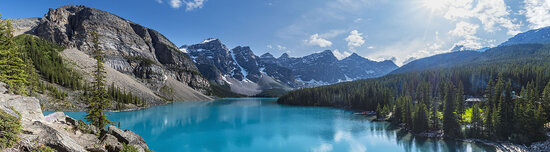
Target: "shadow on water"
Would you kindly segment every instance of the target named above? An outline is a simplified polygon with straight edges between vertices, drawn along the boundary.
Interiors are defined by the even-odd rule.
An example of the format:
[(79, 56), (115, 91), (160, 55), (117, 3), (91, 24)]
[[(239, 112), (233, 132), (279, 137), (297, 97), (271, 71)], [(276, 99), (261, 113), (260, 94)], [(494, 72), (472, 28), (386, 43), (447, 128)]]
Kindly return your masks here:
[[(123, 129), (129, 129), (142, 136), (153, 150), (161, 152), (166, 151), (260, 151), (264, 152), (275, 151), (390, 151), (460, 151), (467, 150), (468, 146), (473, 151), (490, 151), (477, 144), (470, 144), (456, 141), (415, 138), (409, 133), (386, 122), (373, 122), (363, 116), (354, 115), (347, 111), (338, 109), (317, 107), (300, 107), (279, 105), (275, 103), (276, 99), (254, 98), (243, 98), (241, 99), (222, 99), (211, 102), (179, 102), (137, 111), (109, 113), (108, 118), (116, 122), (120, 121)], [(83, 119), (84, 112), (67, 112), (68, 115), (77, 119)]]

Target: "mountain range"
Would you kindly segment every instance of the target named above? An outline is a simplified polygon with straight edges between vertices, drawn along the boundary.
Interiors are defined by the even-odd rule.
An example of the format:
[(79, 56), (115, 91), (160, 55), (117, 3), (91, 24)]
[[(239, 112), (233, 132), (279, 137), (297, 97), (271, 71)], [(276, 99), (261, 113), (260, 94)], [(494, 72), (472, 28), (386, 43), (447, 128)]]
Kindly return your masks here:
[(164, 36), (155, 30), (148, 28), (105, 11), (84, 6), (67, 5), (56, 9), (50, 9), (42, 18), (12, 19), (12, 23), (15, 28), (14, 35), (30, 34), (60, 45), (67, 48), (59, 54), (66, 60), (71, 62), (71, 66), (89, 80), (93, 61), (91, 54), (92, 38), (89, 33), (93, 31), (100, 34), (99, 40), (101, 48), (105, 50), (105, 63), (108, 67), (106, 83), (115, 85), (155, 104), (163, 103), (169, 100), (208, 100), (220, 90), (248, 96), (252, 96), (271, 89), (286, 91), (298, 88), (319, 86), (341, 82), (382, 76), (398, 68), (392, 61), (375, 62), (355, 54), (339, 61), (330, 50), (323, 51), (302, 57), (291, 57), (286, 53), (277, 58), (268, 53), (258, 56), (248, 46), (238, 46), (231, 49), (227, 48), (219, 39), (209, 38), (198, 44), (186, 45), (178, 47)]
[(327, 50), (302, 57), (291, 57), (285, 53), (276, 59), (271, 53), (266, 53), (260, 56), (255, 55), (251, 48), (246, 46), (238, 46), (230, 50), (219, 39), (209, 38), (198, 44), (180, 46), (180, 50), (188, 55), (207, 79), (219, 85), (225, 85), (229, 87), (232, 92), (251, 96), (268, 89), (274, 89), (291, 90), (295, 88), (311, 87), (361, 79), (372, 78), (382, 76), (398, 68), (393, 62), (388, 60), (379, 62), (369, 60), (354, 53), (348, 57), (341, 60), (337, 59), (331, 50)]

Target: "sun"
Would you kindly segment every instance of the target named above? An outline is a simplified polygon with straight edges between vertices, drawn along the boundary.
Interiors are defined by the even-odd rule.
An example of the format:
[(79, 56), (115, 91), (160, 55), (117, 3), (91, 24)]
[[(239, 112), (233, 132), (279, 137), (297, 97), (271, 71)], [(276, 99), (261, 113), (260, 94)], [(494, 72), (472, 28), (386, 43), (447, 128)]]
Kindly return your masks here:
[(445, 6), (446, 5), (445, 0), (421, 0), (423, 7), (424, 7), (431, 10), (432, 12), (435, 11), (442, 10)]

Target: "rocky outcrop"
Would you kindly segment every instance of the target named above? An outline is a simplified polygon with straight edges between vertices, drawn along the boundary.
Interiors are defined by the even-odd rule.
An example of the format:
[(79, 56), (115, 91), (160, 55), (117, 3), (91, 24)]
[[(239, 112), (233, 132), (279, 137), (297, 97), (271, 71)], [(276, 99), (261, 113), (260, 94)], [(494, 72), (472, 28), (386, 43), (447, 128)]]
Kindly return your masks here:
[[(117, 152), (123, 149), (122, 142), (136, 147), (141, 152), (148, 150), (148, 147), (142, 137), (130, 131), (119, 131), (115, 132), (110, 130), (121, 130), (111, 125), (109, 132), (101, 130), (93, 126), (67, 116), (62, 112), (57, 112), (44, 117), (39, 102), (36, 98), (9, 94), (5, 94), (2, 88), (5, 88), (6, 84), (0, 83), (0, 110), (19, 119), (21, 123), (21, 133), (18, 134), (20, 142), (16, 145), (6, 149), (0, 149), (0, 151), (32, 151), (41, 146), (48, 146), (59, 152), (83, 152), (88, 151)], [(117, 138), (119, 136), (124, 138)]]
[(131, 145), (139, 149), (139, 151), (143, 151), (148, 149), (148, 147), (143, 138), (140, 136), (129, 130), (125, 130), (123, 131), (120, 129), (114, 126), (109, 126), (108, 129), (110, 130), (107, 132), (117, 138), (118, 141), (123, 143)]
[[(91, 32), (96, 32), (100, 35), (99, 40), (101, 48), (104, 49), (106, 65), (122, 73), (133, 76), (146, 86), (155, 91), (160, 91), (161, 88), (165, 86), (166, 78), (171, 77), (194, 89), (206, 94), (209, 89), (209, 84), (208, 80), (201, 76), (200, 72), (191, 60), (178, 50), (176, 46), (165, 37), (158, 32), (110, 13), (97, 9), (84, 6), (77, 6), (69, 5), (55, 9), (51, 9), (41, 18), (39, 23), (29, 33), (64, 46), (68, 48), (74, 48), (89, 54), (91, 53), (92, 39)], [(140, 95), (137, 91), (133, 93)]]

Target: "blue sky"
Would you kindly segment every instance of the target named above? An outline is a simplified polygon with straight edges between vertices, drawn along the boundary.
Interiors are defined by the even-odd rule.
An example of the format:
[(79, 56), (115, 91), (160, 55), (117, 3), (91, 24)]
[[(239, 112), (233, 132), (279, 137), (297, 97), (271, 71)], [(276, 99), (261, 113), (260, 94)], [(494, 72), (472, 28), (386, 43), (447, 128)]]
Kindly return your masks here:
[(212, 37), (221, 39), (230, 49), (239, 46), (250, 46), (258, 56), (268, 51), (276, 56), (286, 52), (293, 56), (302, 56), (328, 49), (332, 50), (340, 59), (353, 52), (373, 60), (392, 59), (399, 65), (408, 60), (432, 55), (449, 51), (455, 45), (464, 45), (469, 48), (478, 48), (498, 45), (517, 33), (550, 25), (550, 0), (378, 0), (92, 0), (9, 0), (1, 3), (0, 10), (4, 18), (18, 18), (41, 17), (50, 9), (70, 4), (77, 5), (84, 5), (104, 10), (161, 32), (177, 45), (200, 43), (204, 39)]

